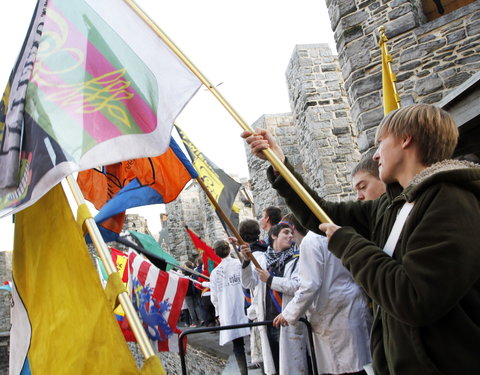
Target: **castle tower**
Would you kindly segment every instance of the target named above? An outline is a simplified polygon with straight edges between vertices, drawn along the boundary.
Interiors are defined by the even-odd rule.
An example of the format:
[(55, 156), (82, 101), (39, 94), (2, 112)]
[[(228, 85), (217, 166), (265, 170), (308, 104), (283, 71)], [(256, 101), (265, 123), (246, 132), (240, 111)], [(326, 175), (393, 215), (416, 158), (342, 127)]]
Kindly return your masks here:
[[(339, 56), (339, 61), (350, 103), (353, 123), (357, 125), (359, 136), (358, 142), (361, 153), (373, 145), (376, 127), (383, 116), (381, 92), (381, 56), (378, 44), (378, 28), (384, 25), (386, 34), (389, 40), (388, 47), (393, 60), (392, 67), (397, 76), (397, 84), (402, 106), (414, 103), (437, 103), (450, 91), (465, 81), (480, 69), (480, 57), (478, 53), (480, 46), (480, 1), (446, 1), (436, 2), (425, 0), (326, 0)], [(443, 15), (441, 7), (437, 4), (443, 4)]]

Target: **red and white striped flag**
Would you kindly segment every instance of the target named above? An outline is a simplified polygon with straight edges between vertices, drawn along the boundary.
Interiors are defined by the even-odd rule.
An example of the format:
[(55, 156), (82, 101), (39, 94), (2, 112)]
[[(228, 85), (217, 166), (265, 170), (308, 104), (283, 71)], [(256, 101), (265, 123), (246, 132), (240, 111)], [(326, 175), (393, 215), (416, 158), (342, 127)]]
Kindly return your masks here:
[(149, 261), (134, 251), (130, 249), (128, 265), (129, 267), (129, 278), (132, 290), (131, 294), (133, 303), (138, 312), (148, 336), (152, 341), (155, 348), (159, 351), (179, 352), (178, 335), (182, 332), (176, 326), (178, 321), (184, 299), (187, 291), (189, 280), (172, 273), (165, 272), (157, 268)]

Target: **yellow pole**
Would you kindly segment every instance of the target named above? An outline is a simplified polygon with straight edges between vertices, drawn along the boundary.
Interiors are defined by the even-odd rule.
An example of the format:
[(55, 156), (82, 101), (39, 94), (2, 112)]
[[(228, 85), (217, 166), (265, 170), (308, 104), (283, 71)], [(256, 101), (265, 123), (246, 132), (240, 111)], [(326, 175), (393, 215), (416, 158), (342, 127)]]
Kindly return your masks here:
[(393, 98), (395, 102), (396, 109), (400, 109), (400, 97), (397, 90), (396, 83), (396, 76), (393, 70), (391, 60), (392, 62), (392, 57), (388, 52), (387, 43), (388, 39), (385, 34), (385, 30), (384, 26), (380, 26), (378, 30), (380, 35), (379, 38), (379, 43), (381, 48), (382, 60), (385, 56), (387, 67), (387, 71), (389, 83), (390, 81), (393, 92)]
[[(124, 0), (131, 8), (155, 33), (184, 63), (199, 79), (220, 102), (224, 107), (234, 118), (244, 131), (255, 132), (235, 110), (220, 93), (209, 81), (183, 53), (153, 21), (143, 11), (133, 0)], [(265, 149), (263, 153), (275, 169), (282, 175), (292, 188), (299, 196), (309, 208), (322, 223), (333, 223), (326, 214), (294, 176), (270, 149)]]
[[(129, 323), (132, 330), (143, 354), (146, 359), (156, 355), (150, 341), (134, 308), (131, 300), (127, 293), (124, 292), (119, 295), (119, 300), (124, 310)], [(104, 265), (108, 275), (109, 275), (117, 271), (109, 252), (108, 248), (105, 243), (93, 218), (88, 218), (86, 221), (86, 227)], [(76, 181), (72, 175), (67, 176), (67, 181), (78, 206), (85, 204), (85, 200), (81, 191)]]

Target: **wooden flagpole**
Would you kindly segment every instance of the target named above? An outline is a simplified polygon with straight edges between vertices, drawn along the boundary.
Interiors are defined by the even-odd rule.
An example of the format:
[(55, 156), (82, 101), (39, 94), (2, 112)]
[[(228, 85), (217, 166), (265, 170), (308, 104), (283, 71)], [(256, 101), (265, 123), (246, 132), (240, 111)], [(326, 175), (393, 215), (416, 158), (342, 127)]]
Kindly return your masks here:
[[(200, 185), (212, 203), (215, 207), (218, 213), (222, 219), (227, 225), (237, 239), (239, 245), (248, 245), (242, 238), (233, 224), (223, 211), (218, 203), (200, 177), (197, 177), (196, 180)], [(250, 252), (249, 258), (255, 266), (255, 267), (260, 269), (262, 268), (254, 256)], [(240, 255), (236, 249), (235, 249), (238, 257), (240, 261), (241, 259)]]
[[(228, 111), (241, 127), (245, 131), (254, 133), (254, 131), (226, 100), (215, 87), (196, 67), (168, 37), (145, 13), (133, 0), (123, 0), (152, 30), (184, 63), (199, 79), (207, 88), (220, 102), (224, 107)], [(283, 177), (309, 208), (322, 223), (332, 223), (331, 220), (295, 177), (285, 166), (275, 154), (269, 148), (262, 151), (266, 157), (273, 166)]]
[[(133, 306), (131, 299), (126, 292), (122, 292), (118, 297), (119, 301), (123, 308), (128, 321), (145, 359), (155, 356), (155, 352), (139, 318)], [(108, 275), (118, 271), (117, 270), (110, 255), (109, 250), (102, 237), (96, 223), (92, 217), (86, 219), (85, 223), (86, 227), (104, 265)], [(71, 174), (66, 178), (78, 207), (86, 203), (80, 188)]]

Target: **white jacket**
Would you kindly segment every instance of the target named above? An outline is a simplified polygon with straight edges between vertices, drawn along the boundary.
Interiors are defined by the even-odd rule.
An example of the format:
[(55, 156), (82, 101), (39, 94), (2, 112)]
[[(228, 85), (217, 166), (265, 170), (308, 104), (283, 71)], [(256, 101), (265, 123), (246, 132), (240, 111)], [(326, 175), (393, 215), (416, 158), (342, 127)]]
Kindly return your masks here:
[[(238, 259), (234, 259), (228, 256), (222, 260), (220, 264), (211, 272), (210, 279), (211, 301), (215, 307), (216, 313), (219, 319), (221, 326), (248, 323), (248, 319), (245, 314), (244, 307), (244, 303), (245, 297), (241, 285), (241, 264)], [(220, 331), (219, 338), (219, 344), (222, 345), (239, 337), (248, 336), (250, 333), (250, 327), (240, 328)]]
[(328, 244), (325, 237), (309, 232), (304, 238), (300, 246), (299, 274), (301, 275), (301, 283), (293, 298), (283, 310), (282, 314), (290, 325), (306, 314), (312, 326), (317, 364), (319, 373), (323, 374), (328, 373), (333, 374), (355, 372), (362, 370), (364, 365), (371, 362), (369, 347), (369, 332), (371, 324), (371, 315), (368, 309), (366, 296), (358, 285), (354, 283), (350, 273), (343, 266), (338, 258), (328, 251)]
[[(305, 327), (303, 323), (299, 323), (286, 327), (281, 327), (280, 331), (279, 356), (280, 367), (279, 371), (279, 375), (300, 374), (307, 373), (307, 367)], [(260, 280), (253, 264), (251, 264), (242, 270), (242, 284), (245, 289), (253, 289), (254, 295), (249, 313), (249, 318), (261, 321), (265, 320), (265, 310), (266, 284)], [(291, 298), (300, 284), (298, 273), (298, 258), (290, 261), (286, 264), (283, 277), (274, 277), (272, 281), (271, 288), (282, 293), (282, 308)], [(270, 347), (267, 336), (266, 326), (259, 326), (260, 337), (262, 348), (262, 354), (265, 373), (268, 375), (276, 373)], [(266, 269), (266, 262), (265, 253), (261, 252), (254, 252), (253, 254), (263, 269)], [(269, 294), (266, 298), (271, 298)]]

